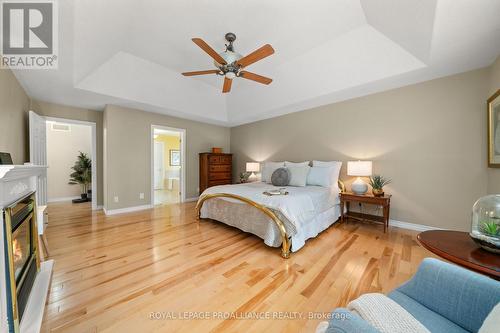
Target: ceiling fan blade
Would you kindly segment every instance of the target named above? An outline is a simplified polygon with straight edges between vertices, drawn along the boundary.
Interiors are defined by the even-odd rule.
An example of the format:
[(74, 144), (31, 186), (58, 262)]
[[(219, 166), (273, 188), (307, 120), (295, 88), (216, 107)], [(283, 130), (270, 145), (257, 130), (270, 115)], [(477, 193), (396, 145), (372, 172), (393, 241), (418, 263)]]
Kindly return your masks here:
[(186, 72), (182, 73), (182, 75), (187, 76), (203, 75), (208, 74), (216, 74), (220, 71), (218, 70), (204, 70), (202, 71), (198, 71)]
[(245, 71), (241, 71), (238, 76), (246, 79), (255, 81), (262, 84), (266, 84), (266, 85), (270, 84), (273, 80), (267, 77), (262, 76), (251, 72)]
[(224, 78), (223, 90), (222, 91), (223, 93), (227, 93), (231, 90), (232, 80), (233, 79)]
[(267, 44), (265, 45), (246, 56), (242, 58), (237, 61), (237, 64), (243, 67), (245, 67), (262, 59), (273, 54), (274, 50), (271, 45)]
[(225, 60), (213, 49), (204, 41), (200, 38), (192, 38), (192, 41), (196, 44), (210, 56), (218, 63), (223, 65), (227, 64)]

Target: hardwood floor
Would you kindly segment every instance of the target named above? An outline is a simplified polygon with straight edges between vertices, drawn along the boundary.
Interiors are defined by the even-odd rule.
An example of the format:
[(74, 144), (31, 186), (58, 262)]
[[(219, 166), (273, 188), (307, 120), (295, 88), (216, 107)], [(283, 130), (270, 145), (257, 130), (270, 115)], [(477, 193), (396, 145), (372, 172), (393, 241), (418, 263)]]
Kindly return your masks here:
[[(322, 315), (366, 292), (387, 292), (411, 277), (424, 257), (432, 255), (416, 243), (416, 232), (391, 227), (385, 235), (380, 226), (353, 222), (337, 224), (306, 244), (302, 249), (287, 260), (280, 257), (279, 249), (265, 246), (261, 239), (216, 222), (195, 219), (193, 203), (157, 207), (152, 210), (107, 217), (101, 212), (91, 212), (89, 205), (52, 204), (48, 206), (49, 222), (47, 237), (52, 259), (55, 259), (55, 269), (44, 316), (42, 332), (212, 332), (313, 332)], [(266, 319), (224, 318), (229, 312), (241, 316), (245, 313), (261, 316), (268, 311), (271, 316), (295, 316), (295, 319)], [(195, 319), (189, 316), (209, 315), (201, 312), (209, 312), (211, 319)]]

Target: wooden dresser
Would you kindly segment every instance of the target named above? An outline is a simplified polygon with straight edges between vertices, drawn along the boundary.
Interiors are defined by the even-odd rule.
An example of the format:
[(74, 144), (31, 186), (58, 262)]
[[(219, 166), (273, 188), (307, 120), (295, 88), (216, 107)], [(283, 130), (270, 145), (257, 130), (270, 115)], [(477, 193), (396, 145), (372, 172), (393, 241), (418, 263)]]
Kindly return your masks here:
[(209, 153), (199, 153), (199, 168), (200, 166), (199, 175), (199, 186), (200, 194), (207, 188), (212, 186), (221, 185), (232, 184), (232, 154), (227, 154), (219, 153), (221, 154)]

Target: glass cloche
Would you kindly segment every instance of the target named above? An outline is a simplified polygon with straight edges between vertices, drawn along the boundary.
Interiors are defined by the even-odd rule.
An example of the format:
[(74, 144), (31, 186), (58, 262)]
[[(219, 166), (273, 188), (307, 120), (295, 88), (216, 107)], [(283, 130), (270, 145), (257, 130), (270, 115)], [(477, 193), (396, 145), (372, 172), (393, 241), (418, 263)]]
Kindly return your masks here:
[(472, 214), (472, 227), (470, 235), (474, 241), (486, 250), (499, 254), (500, 254), (500, 195), (488, 195), (477, 200), (473, 207)]

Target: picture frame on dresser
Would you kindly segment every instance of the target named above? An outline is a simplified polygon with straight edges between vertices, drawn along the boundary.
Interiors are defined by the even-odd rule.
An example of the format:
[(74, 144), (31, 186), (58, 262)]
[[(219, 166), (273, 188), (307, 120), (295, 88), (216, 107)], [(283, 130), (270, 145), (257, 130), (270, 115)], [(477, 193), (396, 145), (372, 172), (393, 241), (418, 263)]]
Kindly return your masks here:
[(488, 166), (491, 168), (500, 168), (500, 88), (487, 100), (488, 134)]

